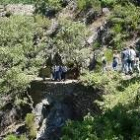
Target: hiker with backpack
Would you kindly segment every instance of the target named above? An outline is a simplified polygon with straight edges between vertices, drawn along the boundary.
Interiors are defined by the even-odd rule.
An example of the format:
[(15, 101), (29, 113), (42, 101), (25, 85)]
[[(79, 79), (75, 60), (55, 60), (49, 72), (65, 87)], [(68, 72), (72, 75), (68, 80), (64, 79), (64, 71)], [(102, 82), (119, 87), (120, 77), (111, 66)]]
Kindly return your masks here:
[(137, 57), (135, 59), (134, 66), (134, 70), (139, 76), (140, 74), (140, 69), (139, 64), (140, 66), (139, 57)]
[(128, 74), (128, 57), (129, 53), (128, 52), (128, 48), (125, 47), (121, 53), (121, 57), (122, 67), (122, 72), (126, 74)]
[(133, 73), (134, 69), (134, 65), (136, 56), (136, 53), (133, 47), (134, 46), (130, 46), (128, 50), (128, 69), (130, 73)]
[(113, 58), (112, 66), (113, 70), (117, 71), (116, 70), (118, 69), (119, 60), (119, 56), (117, 52), (118, 51), (114, 51)]
[(56, 81), (60, 81), (61, 79), (60, 75), (61, 71), (61, 69), (59, 65), (55, 65), (54, 68), (54, 80)]
[(62, 69), (61, 80), (65, 81), (66, 80), (66, 76), (68, 69), (66, 65), (62, 65), (61, 67)]

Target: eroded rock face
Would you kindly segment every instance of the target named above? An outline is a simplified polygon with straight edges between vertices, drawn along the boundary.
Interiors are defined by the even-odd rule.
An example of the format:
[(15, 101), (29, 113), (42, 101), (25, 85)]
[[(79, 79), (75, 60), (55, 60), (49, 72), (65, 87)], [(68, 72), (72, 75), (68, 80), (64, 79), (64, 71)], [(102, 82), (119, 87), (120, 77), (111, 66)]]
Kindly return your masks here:
[[(95, 100), (100, 99), (101, 99), (103, 92), (101, 91), (95, 90), (91, 87), (86, 87), (82, 85), (79, 83), (71, 83), (57, 82), (59, 83), (43, 81), (45, 82), (37, 82), (37, 81), (32, 83), (30, 94), (33, 99), (35, 106), (37, 112), (36, 113), (36, 124), (38, 124), (38, 127), (37, 140), (47, 140), (45, 139), (54, 140), (58, 140), (61, 135), (61, 129), (62, 127), (68, 119), (74, 119), (76, 120), (81, 119), (89, 112), (93, 115), (99, 113), (100, 113), (100, 109), (94, 102)], [(43, 102), (43, 99), (46, 103), (46, 106)], [(48, 104), (48, 99), (50, 100)]]
[(59, 27), (58, 21), (57, 21), (53, 19), (52, 22), (51, 26), (50, 27), (48, 31), (47, 29), (47, 35), (49, 36), (53, 36), (58, 32), (56, 31), (60, 28)]
[[(11, 101), (3, 106), (1, 109), (0, 114), (0, 135), (5, 135), (9, 133), (11, 133), (15, 131), (16, 123), (20, 121), (18, 120), (24, 120), (25, 117), (27, 113), (30, 113), (32, 109), (31, 110), (31, 106), (27, 103), (27, 104), (16, 105), (14, 104), (14, 100)], [(9, 128), (9, 126), (13, 126), (14, 130), (11, 128)]]
[(90, 24), (97, 18), (98, 14), (92, 7), (87, 13), (85, 18), (85, 22), (86, 24)]
[(17, 116), (17, 111), (14, 107), (13, 109), (13, 105), (9, 103), (10, 104), (8, 104), (4, 107), (3, 111), (0, 112), (0, 119), (1, 117), (0, 122), (0, 134), (4, 129), (5, 127), (6, 129), (6, 125), (7, 126), (13, 122), (14, 122), (14, 121)]
[(35, 108), (34, 113), (36, 117), (35, 122), (38, 126), (38, 131), (36, 139), (39, 140), (44, 140), (48, 139), (51, 140), (55, 140), (59, 139), (61, 133), (61, 127), (65, 124), (66, 120), (71, 119), (72, 117), (72, 110), (70, 106), (62, 101), (58, 100), (57, 101), (48, 96), (44, 100), (43, 98), (42, 102), (37, 104)]
[(46, 97), (46, 98), (41, 101), (41, 102), (36, 105), (34, 110), (33, 111), (34, 115), (35, 113), (35, 123), (38, 130), (41, 126), (43, 121), (43, 119), (45, 119), (49, 111), (49, 109), (52, 103), (52, 99), (48, 97)]

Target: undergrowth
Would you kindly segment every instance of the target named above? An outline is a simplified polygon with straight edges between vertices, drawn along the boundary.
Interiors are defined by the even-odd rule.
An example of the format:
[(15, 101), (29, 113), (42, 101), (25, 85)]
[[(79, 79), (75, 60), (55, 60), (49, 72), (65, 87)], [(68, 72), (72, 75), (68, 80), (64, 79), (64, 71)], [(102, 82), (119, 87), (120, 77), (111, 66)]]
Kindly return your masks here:
[(36, 1), (34, 0), (1, 0), (0, 3), (1, 4), (32, 4)]
[(106, 73), (87, 73), (83, 76), (81, 76), (81, 80), (84, 86), (89, 86), (94, 88), (101, 89), (101, 88), (104, 90), (103, 101), (95, 101), (100, 107), (102, 109), (102, 113), (98, 116), (91, 116), (90, 113), (82, 120), (84, 121), (68, 121), (66, 125), (63, 129), (63, 135), (62, 140), (79, 140), (77, 139), (84, 140), (131, 140), (138, 140), (140, 135), (140, 123), (139, 119), (140, 115), (140, 110), (139, 89), (140, 79), (139, 77), (135, 77), (131, 79), (126, 79), (122, 78), (122, 76), (116, 72), (108, 72)]

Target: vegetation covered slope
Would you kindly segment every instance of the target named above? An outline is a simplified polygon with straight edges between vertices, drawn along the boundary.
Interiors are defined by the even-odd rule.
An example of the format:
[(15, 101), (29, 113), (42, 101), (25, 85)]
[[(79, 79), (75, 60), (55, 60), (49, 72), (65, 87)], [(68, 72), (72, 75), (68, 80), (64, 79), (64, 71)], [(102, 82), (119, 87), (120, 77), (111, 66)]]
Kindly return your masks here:
[(102, 73), (86, 73), (83, 77), (82, 75), (81, 80), (85, 86), (91, 86), (94, 88), (100, 88), (104, 89), (105, 94), (104, 95), (100, 101), (96, 101), (96, 103), (102, 110), (102, 114), (92, 117), (89, 112), (89, 114), (83, 118), (83, 121), (68, 121), (66, 126), (63, 129), (63, 133), (62, 140), (72, 139), (77, 140), (86, 140), (84, 139), (93, 140), (126, 140), (130, 139), (133, 140), (137, 140), (139, 139), (140, 131), (140, 124), (139, 117), (140, 113), (139, 104), (140, 103), (139, 96), (139, 90), (140, 78), (133, 78), (129, 80), (125, 80), (121, 78), (122, 76), (117, 73), (111, 72), (109, 72), (104, 74)]
[(1, 5), (5, 4), (3, 5), (8, 4), (32, 4), (36, 1), (34, 0), (1, 0), (0, 3)]
[[(0, 22), (0, 52), (0, 71), (1, 69), (0, 76), (0, 84), (1, 86), (0, 91), (0, 95), (4, 96), (9, 95), (17, 94), (18, 95), (25, 90), (27, 86), (30, 81), (27, 75), (34, 74), (38, 71), (39, 67), (45, 62), (44, 56), (47, 53), (44, 53), (44, 49), (43, 40), (42, 42), (40, 38), (38, 45), (35, 45), (35, 39), (34, 39), (36, 34), (40, 34), (40, 37), (43, 29), (40, 23), (37, 23), (42, 21), (45, 27), (46, 22), (41, 18), (38, 20), (37, 18), (22, 16), (12, 16), (9, 18), (2, 18)], [(3, 103), (1, 100), (1, 104)]]
[[(55, 16), (53, 17), (57, 23), (55, 32), (50, 31), (53, 28), (54, 22), (49, 18), (38, 15), (30, 16), (13, 16), (1, 18), (0, 23), (0, 93), (1, 97), (10, 95), (13, 99), (15, 95), (20, 96), (26, 89), (29, 84), (30, 80), (28, 75), (37, 75), (39, 70), (49, 57), (58, 51), (63, 57), (64, 64), (65, 63), (75, 64), (79, 69), (83, 68), (87, 69), (87, 65), (86, 60), (89, 59), (91, 51), (86, 45), (87, 39), (91, 33), (90, 30), (89, 25), (84, 22), (85, 21), (80, 19), (86, 18), (84, 15), (89, 12), (89, 9), (94, 11), (96, 16), (92, 22), (101, 16), (105, 16), (102, 13), (101, 8), (107, 6), (111, 12), (104, 29), (98, 37), (96, 41), (90, 46), (93, 50), (97, 49), (102, 51), (102, 46), (105, 46), (111, 50), (105, 53), (110, 61), (112, 54), (109, 53), (114, 49), (120, 50), (124, 47), (134, 42), (139, 38), (140, 30), (140, 11), (138, 0), (127, 0), (123, 1), (117, 0), (80, 0), (76, 1), (77, 7), (72, 16), (72, 18), (68, 16), (57, 16), (62, 12), (64, 7), (68, 4), (64, 5), (62, 0), (44, 0), (36, 2), (36, 13), (46, 15), (48, 9), (55, 10)], [(102, 110), (102, 114), (99, 116), (91, 116), (90, 113), (81, 121), (76, 121), (68, 122), (66, 126), (64, 127), (63, 132), (62, 140), (95, 140), (128, 140), (130, 139), (135, 140), (139, 139), (140, 134), (139, 107), (139, 95), (138, 91), (139, 85), (139, 78), (137, 78), (126, 80), (121, 79), (119, 73), (108, 73), (104, 74), (100, 72), (100, 64), (97, 73), (82, 73), (81, 80), (84, 86), (91, 86), (98, 89), (103, 89), (105, 94), (103, 97), (102, 101), (97, 101), (97, 105), (99, 105)], [(3, 0), (0, 4), (17, 3), (29, 3), (33, 1), (9, 1)], [(49, 58), (49, 66), (53, 63)], [(0, 101), (2, 107), (3, 103), (4, 102)], [(100, 63), (100, 57), (99, 59), (99, 65)], [(9, 136), (15, 139), (15, 137)]]

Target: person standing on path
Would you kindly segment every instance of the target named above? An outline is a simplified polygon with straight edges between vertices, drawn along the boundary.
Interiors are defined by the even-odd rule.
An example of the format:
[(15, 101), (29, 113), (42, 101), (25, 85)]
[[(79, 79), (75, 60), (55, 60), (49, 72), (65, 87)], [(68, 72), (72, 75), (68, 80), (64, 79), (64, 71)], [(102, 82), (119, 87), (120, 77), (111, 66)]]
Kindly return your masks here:
[(59, 65), (55, 65), (54, 68), (54, 80), (57, 81), (57, 80), (60, 81), (60, 66)]
[(54, 80), (55, 80), (55, 66), (52, 66), (51, 71), (51, 79)]
[(63, 65), (62, 67), (62, 71), (61, 80), (64, 80), (65, 82), (66, 78), (66, 74), (68, 69), (66, 65)]
[(130, 73), (133, 73), (134, 69), (134, 64), (136, 56), (136, 53), (133, 47), (134, 46), (130, 46), (128, 50), (128, 68)]
[(122, 67), (122, 72), (126, 74), (128, 74), (128, 59), (129, 53), (128, 52), (128, 48), (125, 47), (121, 53), (121, 57)]
[(116, 50), (115, 50), (113, 55), (113, 59), (112, 66), (113, 70), (117, 71), (118, 69), (119, 57), (119, 56)]

